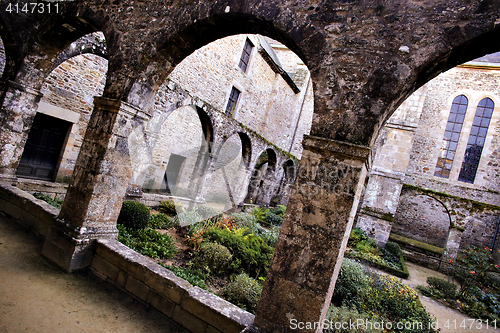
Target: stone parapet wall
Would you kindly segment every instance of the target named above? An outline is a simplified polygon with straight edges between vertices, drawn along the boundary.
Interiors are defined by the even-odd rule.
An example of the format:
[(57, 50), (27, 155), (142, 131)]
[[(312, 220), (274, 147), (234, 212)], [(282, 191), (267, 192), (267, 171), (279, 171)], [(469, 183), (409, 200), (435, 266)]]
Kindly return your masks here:
[(97, 240), (96, 253), (91, 264), (91, 271), (101, 278), (111, 283), (140, 301), (148, 304), (194, 333), (233, 333), (240, 332), (246, 327), (252, 324), (254, 316), (234, 305), (198, 287), (194, 287), (184, 280), (175, 276), (172, 272), (114, 240)]
[(0, 211), (9, 216), (39, 236), (46, 238), (51, 227), (55, 224), (55, 220), (59, 213), (58, 209), (41, 200), (35, 198), (30, 194), (13, 186), (5, 184), (0, 184)]

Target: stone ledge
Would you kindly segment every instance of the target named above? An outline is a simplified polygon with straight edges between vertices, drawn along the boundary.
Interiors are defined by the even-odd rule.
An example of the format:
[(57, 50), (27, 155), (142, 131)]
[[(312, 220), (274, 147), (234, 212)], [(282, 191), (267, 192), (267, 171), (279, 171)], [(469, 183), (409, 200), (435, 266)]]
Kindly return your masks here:
[(147, 303), (193, 332), (207, 333), (211, 332), (234, 333), (239, 332), (253, 323), (254, 315), (208, 292), (193, 286), (186, 281), (176, 276), (169, 270), (160, 266), (150, 259), (141, 255), (115, 240), (101, 239), (97, 241), (96, 252), (91, 264), (91, 269), (98, 276), (124, 289), (134, 297)]

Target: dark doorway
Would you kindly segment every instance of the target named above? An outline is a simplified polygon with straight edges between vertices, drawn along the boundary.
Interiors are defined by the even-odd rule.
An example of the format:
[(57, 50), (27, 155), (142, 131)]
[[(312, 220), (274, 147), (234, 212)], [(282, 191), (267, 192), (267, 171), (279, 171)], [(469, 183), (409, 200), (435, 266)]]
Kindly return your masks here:
[(17, 175), (22, 177), (53, 181), (55, 177), (65, 140), (72, 123), (40, 113), (37, 113), (30, 131), (17, 171)]
[(173, 194), (172, 192), (175, 188), (177, 184), (179, 174), (182, 166), (186, 158), (180, 155), (171, 154), (169, 159), (164, 177), (164, 180), (167, 193)]

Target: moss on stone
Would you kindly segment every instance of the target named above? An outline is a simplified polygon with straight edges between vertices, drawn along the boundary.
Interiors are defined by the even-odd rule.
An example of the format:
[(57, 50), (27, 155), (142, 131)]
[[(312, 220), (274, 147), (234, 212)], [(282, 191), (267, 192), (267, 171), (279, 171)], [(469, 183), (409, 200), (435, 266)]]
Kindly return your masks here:
[(416, 240), (404, 237), (404, 236), (393, 234), (391, 233), (389, 237), (390, 240), (401, 243), (410, 245), (414, 247), (440, 255), (440, 256), (443, 255), (444, 249), (439, 247)]

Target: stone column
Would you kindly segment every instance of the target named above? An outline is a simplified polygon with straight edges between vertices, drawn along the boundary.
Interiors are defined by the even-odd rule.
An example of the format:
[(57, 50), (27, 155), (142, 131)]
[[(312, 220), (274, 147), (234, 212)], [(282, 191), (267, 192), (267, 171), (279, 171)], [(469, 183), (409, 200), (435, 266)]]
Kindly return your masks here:
[(298, 173), (287, 208), (286, 213), (257, 310), (253, 329), (261, 329), (271, 332), (313, 331), (311, 330), (292, 330), (291, 324), (301, 322), (322, 322), (326, 315), (339, 271), (365, 180), (370, 148), (310, 136), (306, 136), (303, 143), (304, 149)]
[(393, 219), (397, 209), (403, 184), (403, 178), (409, 163), (414, 134), (416, 128), (416, 124), (393, 120), (386, 124), (383, 140), (383, 144), (377, 148), (377, 152), (373, 162), (373, 168), (370, 174), (356, 224), (361, 229), (370, 237), (376, 240), (380, 246), (384, 246), (388, 241), (392, 226)]
[(42, 254), (66, 270), (71, 271), (86, 267), (91, 261), (93, 240), (99, 238), (117, 238), (116, 222), (132, 171), (129, 153), (128, 138), (134, 126), (148, 119), (142, 111), (124, 102), (100, 97), (95, 97), (94, 102), (94, 108), (74, 170), (72, 180), (67, 192), (59, 217), (59, 224), (52, 228), (43, 246)]
[(447, 272), (449, 267), (448, 265), (450, 260), (453, 261), (456, 259), (459, 252), (460, 245), (463, 231), (454, 227), (450, 228), (448, 237), (445, 249), (443, 254), (441, 263), (439, 269), (440, 271)]
[(9, 181), (14, 180), (16, 171), (35, 115), (42, 95), (38, 90), (27, 87), (13, 81), (9, 81), (2, 107), (0, 122), (1, 129), (0, 136), (0, 180)]

